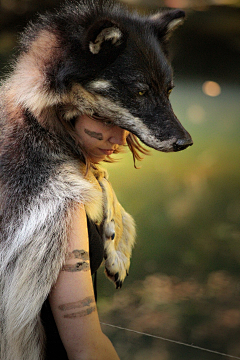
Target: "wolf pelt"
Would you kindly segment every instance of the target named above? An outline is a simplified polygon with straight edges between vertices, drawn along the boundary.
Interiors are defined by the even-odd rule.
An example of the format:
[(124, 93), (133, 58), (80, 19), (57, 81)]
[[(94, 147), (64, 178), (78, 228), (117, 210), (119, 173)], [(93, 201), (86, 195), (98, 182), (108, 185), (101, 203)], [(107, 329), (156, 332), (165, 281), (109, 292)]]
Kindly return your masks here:
[(83, 152), (75, 137), (74, 129), (71, 125), (76, 117), (85, 114), (91, 115), (95, 113), (130, 131), (151, 147), (163, 151), (179, 151), (192, 144), (191, 137), (181, 125), (173, 112), (168, 98), (172, 85), (172, 74), (167, 55), (166, 45), (170, 32), (184, 19), (184, 13), (179, 10), (167, 11), (145, 18), (129, 13), (121, 6), (109, 0), (82, 0), (66, 4), (58, 11), (40, 16), (36, 22), (30, 24), (22, 35), (18, 55), (13, 63), (11, 72), (2, 84), (0, 92), (0, 277), (0, 298), (1, 360), (44, 360), (44, 333), (40, 318), (41, 308), (57, 278), (65, 260), (72, 215), (79, 204), (84, 204), (88, 216), (100, 226), (105, 244), (105, 264), (107, 276), (120, 287), (128, 270), (135, 233), (134, 221), (119, 204), (104, 171), (95, 167), (86, 173)]

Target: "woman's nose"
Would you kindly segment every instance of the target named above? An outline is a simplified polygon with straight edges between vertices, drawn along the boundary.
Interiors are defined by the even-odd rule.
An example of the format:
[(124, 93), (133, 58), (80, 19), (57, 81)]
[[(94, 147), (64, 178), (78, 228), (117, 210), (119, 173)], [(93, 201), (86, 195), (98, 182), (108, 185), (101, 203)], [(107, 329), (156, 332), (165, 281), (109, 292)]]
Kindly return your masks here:
[(112, 132), (108, 140), (112, 144), (125, 145), (126, 143), (127, 136), (129, 135), (129, 131), (123, 129), (117, 126), (115, 126), (112, 130)]

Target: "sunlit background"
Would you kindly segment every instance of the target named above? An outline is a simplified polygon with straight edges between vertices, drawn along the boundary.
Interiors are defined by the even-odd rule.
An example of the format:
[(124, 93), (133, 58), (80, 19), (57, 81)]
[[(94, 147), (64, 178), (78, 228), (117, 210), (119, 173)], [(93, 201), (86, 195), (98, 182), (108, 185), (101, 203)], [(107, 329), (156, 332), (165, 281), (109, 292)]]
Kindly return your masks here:
[[(177, 116), (193, 137), (194, 146), (182, 152), (168, 154), (151, 151), (151, 156), (145, 158), (138, 170), (134, 169), (130, 154), (123, 155), (121, 163), (107, 165), (111, 180), (120, 201), (136, 220), (138, 237), (132, 259), (130, 273), (121, 290), (116, 291), (103, 274), (103, 267), (98, 272), (98, 304), (100, 320), (107, 323), (235, 356), (240, 358), (240, 166), (240, 0), (125, 0), (129, 7), (137, 8), (143, 13), (153, 12), (164, 6), (173, 8), (178, 7), (186, 10), (187, 20), (174, 34), (171, 45), (171, 55), (175, 78), (175, 88), (171, 95), (172, 105)], [(221, 360), (229, 357), (214, 353), (103, 325), (103, 330), (112, 340), (122, 360)], [(0, 0), (0, 61), (2, 77), (6, 71), (8, 60), (16, 43), (17, 34), (35, 12), (55, 6), (60, 1)]]

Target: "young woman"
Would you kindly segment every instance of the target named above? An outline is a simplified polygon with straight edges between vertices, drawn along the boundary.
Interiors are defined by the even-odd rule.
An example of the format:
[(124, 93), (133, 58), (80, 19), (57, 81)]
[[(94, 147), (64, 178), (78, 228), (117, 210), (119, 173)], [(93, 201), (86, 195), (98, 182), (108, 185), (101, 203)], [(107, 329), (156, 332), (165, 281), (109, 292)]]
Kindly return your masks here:
[[(114, 360), (119, 358), (108, 338), (102, 333), (95, 302), (91, 274), (95, 272), (103, 259), (103, 242), (95, 225), (88, 220), (83, 206), (79, 205), (74, 214), (67, 252), (67, 259), (59, 276), (56, 283), (42, 309), (42, 319), (47, 337), (46, 348), (46, 360), (56, 358), (60, 360), (94, 359), (99, 360)], [(109, 160), (110, 155), (119, 152), (124, 145), (128, 142), (134, 157), (140, 159), (139, 152), (146, 154), (147, 152), (129, 132), (115, 125), (110, 121), (84, 115), (78, 117), (74, 122), (74, 126), (77, 140), (84, 151), (90, 167), (95, 167), (100, 161)], [(84, 267), (77, 269), (75, 265), (79, 265), (79, 259), (84, 261)], [(72, 255), (78, 253), (84, 254), (82, 258)], [(88, 257), (90, 241), (90, 257)]]

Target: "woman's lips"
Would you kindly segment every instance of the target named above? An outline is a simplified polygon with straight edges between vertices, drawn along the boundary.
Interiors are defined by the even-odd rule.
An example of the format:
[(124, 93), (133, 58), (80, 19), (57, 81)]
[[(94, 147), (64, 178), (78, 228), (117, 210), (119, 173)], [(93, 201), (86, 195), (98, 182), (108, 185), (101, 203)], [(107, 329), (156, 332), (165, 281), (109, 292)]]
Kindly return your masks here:
[(108, 156), (113, 154), (114, 150), (112, 149), (99, 149), (102, 153)]

